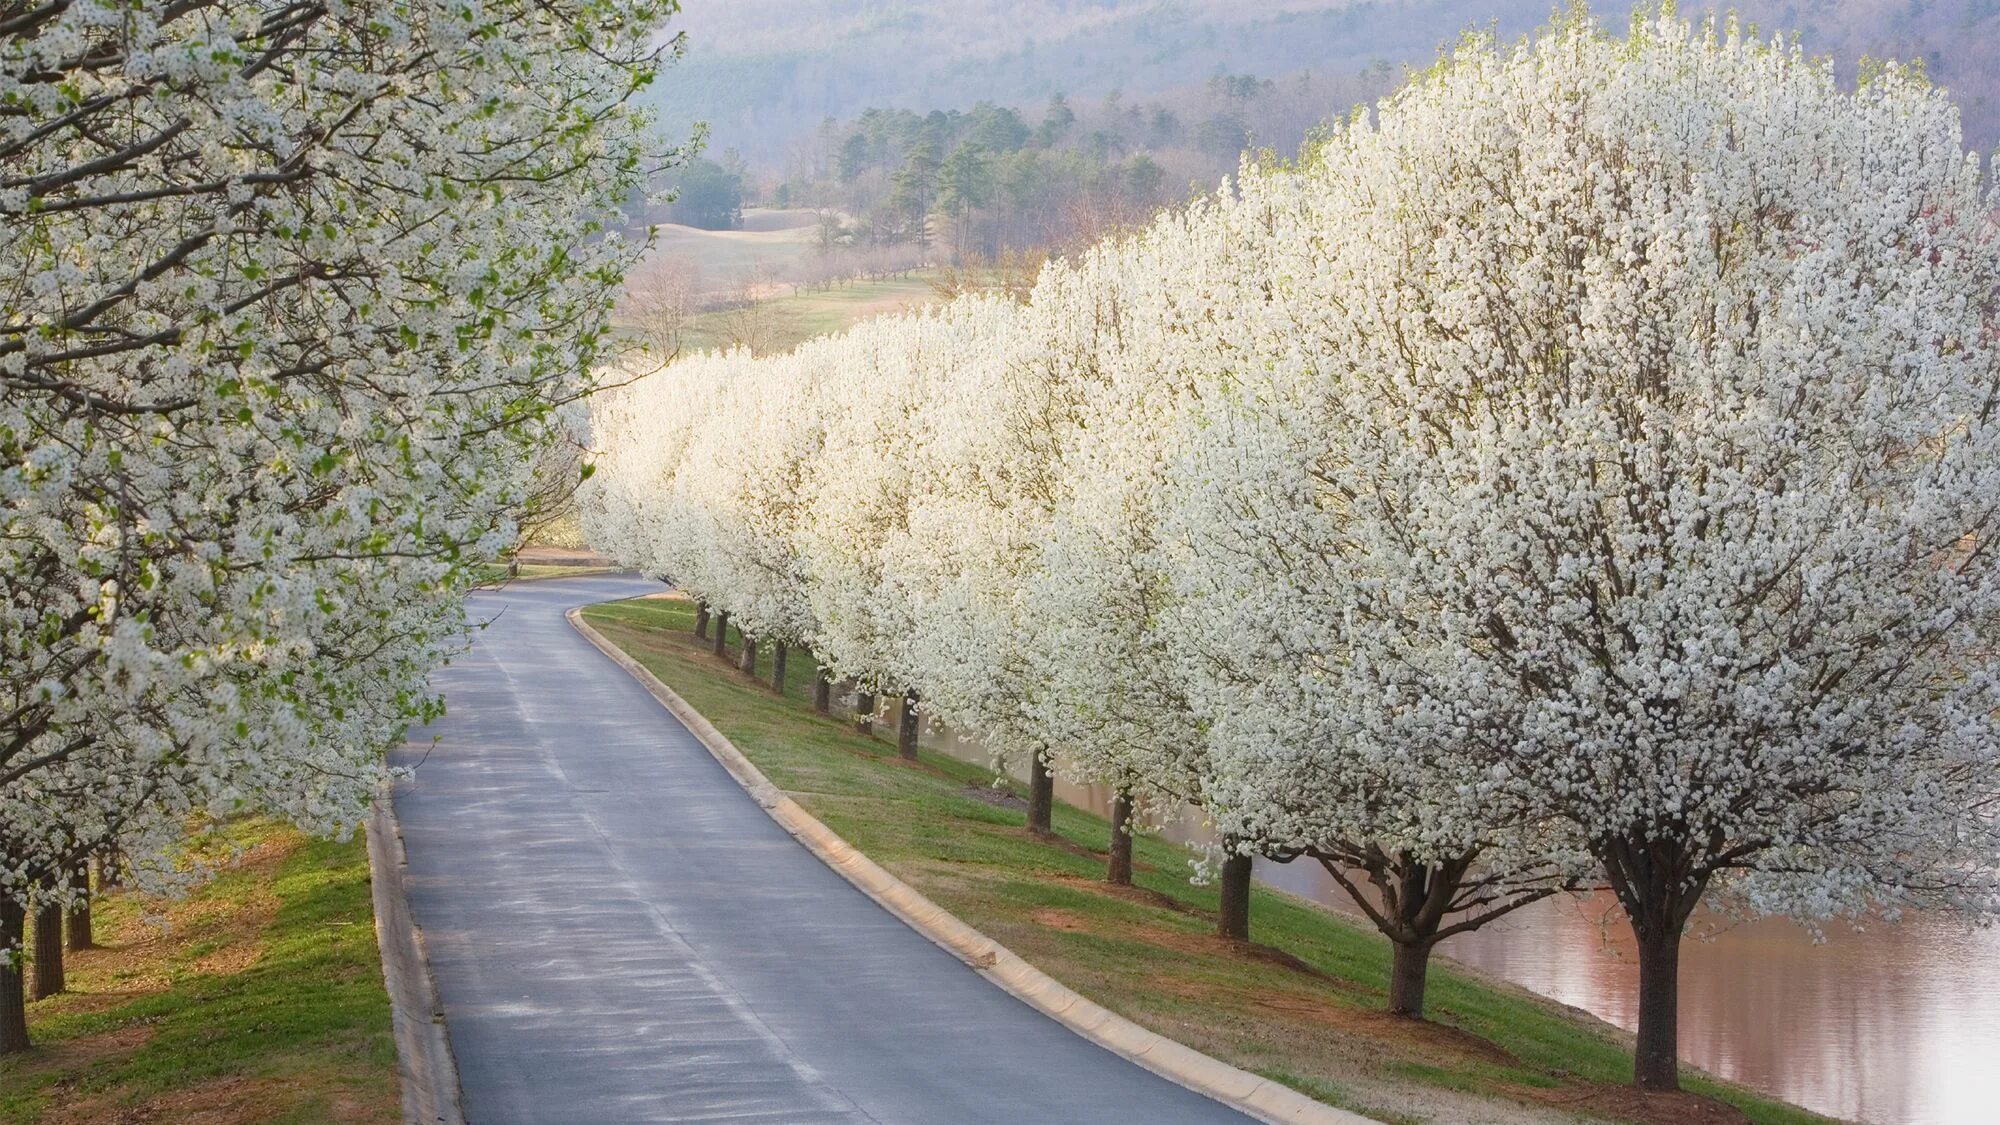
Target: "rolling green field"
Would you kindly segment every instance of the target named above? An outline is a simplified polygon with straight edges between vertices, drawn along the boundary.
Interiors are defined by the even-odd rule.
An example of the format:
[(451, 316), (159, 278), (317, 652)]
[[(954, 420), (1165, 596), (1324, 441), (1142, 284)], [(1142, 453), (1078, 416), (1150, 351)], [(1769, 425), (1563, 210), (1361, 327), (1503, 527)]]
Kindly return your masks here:
[(94, 908), (99, 949), (67, 954), (69, 992), (28, 1006), (35, 1051), (0, 1063), (0, 1123), (204, 1122), (222, 1125), (274, 1122), (394, 1123), (401, 1120), (395, 1047), (373, 924), (369, 869), (364, 841), (318, 842), (259, 820), (218, 829), (195, 845), (229, 861), (216, 878), (183, 900), (164, 900), (121, 891), (102, 897)]
[(1109, 827), (1102, 818), (1065, 806), (1057, 807), (1055, 842), (1030, 837), (1018, 795), (995, 787), (992, 771), (925, 750), (915, 765), (900, 761), (891, 745), (810, 711), (811, 662), (791, 660), (784, 698), (714, 657), (691, 635), (692, 607), (682, 600), (648, 599), (588, 609), (591, 622), (701, 711), (777, 784), (847, 840), (917, 889), (1073, 988), (1144, 1026), (1336, 1105), (1395, 1122), (1481, 1119), (1800, 1123), (1824, 1119), (1744, 1089), (1690, 1074), (1685, 1094), (1643, 1096), (1632, 1089), (1627, 1037), (1585, 1014), (1441, 963), (1431, 972), (1430, 1023), (1384, 1013), (1389, 948), (1378, 935), (1301, 900), (1259, 887), (1254, 896), (1252, 945), (1213, 936), (1216, 890), (1189, 883), (1188, 852), (1155, 837), (1136, 841), (1136, 888), (1116, 889), (1101, 883)]
[(655, 259), (689, 263), (698, 268), (707, 284), (719, 284), (763, 270), (782, 275), (794, 273), (813, 251), (816, 234), (809, 212), (753, 211), (745, 213), (746, 229), (710, 231), (676, 224), (661, 224), (656, 228)]
[[(921, 272), (905, 277), (871, 281), (853, 281), (765, 300), (758, 314), (767, 319), (759, 332), (761, 352), (785, 351), (817, 336), (840, 331), (861, 321), (938, 300), (937, 293)], [(687, 351), (727, 348), (732, 342), (732, 323), (740, 321), (744, 313), (724, 310), (699, 314), (689, 319), (683, 345)]]

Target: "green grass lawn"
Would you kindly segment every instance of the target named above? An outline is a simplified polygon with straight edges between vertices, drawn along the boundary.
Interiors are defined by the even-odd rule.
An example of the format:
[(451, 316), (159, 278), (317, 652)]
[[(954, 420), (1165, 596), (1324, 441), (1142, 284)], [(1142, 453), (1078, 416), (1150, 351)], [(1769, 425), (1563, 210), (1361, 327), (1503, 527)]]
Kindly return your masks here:
[(892, 745), (810, 711), (811, 660), (790, 661), (785, 698), (712, 656), (691, 634), (693, 607), (681, 600), (647, 599), (590, 608), (589, 620), (703, 713), (779, 786), (852, 844), (943, 906), (1083, 994), (1140, 1024), (1331, 1103), (1394, 1121), (1455, 1120), (1474, 1112), (1539, 1113), (1611, 1120), (1805, 1122), (1825, 1120), (1794, 1107), (1690, 1073), (1685, 1097), (1641, 1097), (1629, 1087), (1631, 1061), (1622, 1035), (1594, 1019), (1507, 985), (1491, 983), (1440, 964), (1431, 973), (1429, 1024), (1384, 1014), (1389, 947), (1378, 935), (1302, 900), (1260, 887), (1253, 896), (1253, 946), (1213, 937), (1216, 890), (1189, 884), (1188, 852), (1159, 838), (1140, 838), (1135, 851), (1138, 887), (1119, 891), (1101, 883), (1109, 825), (1100, 817), (1063, 805), (1056, 810), (1054, 843), (1029, 837), (1018, 802), (996, 799), (991, 771), (926, 750), (915, 765), (899, 761)]
[(183, 900), (160, 900), (129, 893), (106, 894), (95, 906), (99, 950), (70, 953), (65, 961), (70, 992), (28, 1006), (35, 1051), (0, 1063), (0, 1122), (400, 1122), (395, 1048), (373, 925), (369, 869), (364, 842), (315, 841), (265, 822), (251, 821), (221, 829), (203, 843), (220, 854), (242, 851), (212, 882)]

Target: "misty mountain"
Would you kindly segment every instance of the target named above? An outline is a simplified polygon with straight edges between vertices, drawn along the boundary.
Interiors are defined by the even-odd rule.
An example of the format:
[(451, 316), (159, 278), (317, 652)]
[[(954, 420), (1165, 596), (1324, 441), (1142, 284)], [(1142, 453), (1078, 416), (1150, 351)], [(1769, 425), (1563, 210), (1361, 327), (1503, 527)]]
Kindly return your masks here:
[[(1346, 76), (1428, 63), (1466, 28), (1491, 27), (1508, 36), (1522, 35), (1549, 19), (1550, 0), (1387, 0), (1341, 4), (1309, 0), (686, 0), (679, 26), (688, 36), (688, 54), (655, 88), (664, 122), (678, 130), (702, 120), (711, 126), (711, 151), (736, 148), (757, 165), (775, 169), (794, 156), (828, 117), (849, 119), (868, 107), (963, 108), (981, 101), (1020, 106), (1037, 105), (1058, 93), (1080, 98), (1155, 95), (1196, 85), (1222, 74)], [(1950, 88), (1964, 111), (1969, 141), (1988, 149), (2000, 135), (2000, 0), (1753, 0), (1736, 8), (1763, 31), (1796, 33), (1809, 51), (1831, 57), (1842, 75), (1851, 76), (1861, 56), (1923, 61), (1932, 77)], [(1614, 2), (1594, 9), (1606, 21), (1623, 21), (1631, 5)]]

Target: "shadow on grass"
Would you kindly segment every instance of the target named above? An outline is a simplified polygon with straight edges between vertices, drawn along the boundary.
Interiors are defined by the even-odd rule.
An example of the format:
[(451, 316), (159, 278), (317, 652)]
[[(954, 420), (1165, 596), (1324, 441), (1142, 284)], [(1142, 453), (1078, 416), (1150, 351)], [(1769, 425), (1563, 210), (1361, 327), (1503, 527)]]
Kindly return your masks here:
[(228, 870), (184, 900), (149, 900), (130, 894), (108, 895), (96, 906), (101, 949), (69, 955), (70, 993), (30, 1005), (36, 1051), (0, 1064), (0, 1122), (114, 1120), (125, 1114), (147, 1120), (392, 1122), (400, 1120), (394, 1043), (374, 932), (367, 856), (362, 842), (313, 841), (264, 822), (244, 822), (219, 830), (208, 846), (242, 849)]

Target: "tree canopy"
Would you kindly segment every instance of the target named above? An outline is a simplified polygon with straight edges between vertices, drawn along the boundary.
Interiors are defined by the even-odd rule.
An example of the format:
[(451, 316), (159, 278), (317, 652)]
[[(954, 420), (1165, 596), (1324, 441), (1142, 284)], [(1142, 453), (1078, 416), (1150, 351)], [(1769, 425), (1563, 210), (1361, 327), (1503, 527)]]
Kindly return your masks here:
[[(1993, 194), (1945, 96), (1909, 70), (1882, 67), (1851, 91), (1799, 50), (1665, 12), (1615, 37), (1579, 13), (1518, 46), (1474, 34), (1389, 100), (1328, 129), (1293, 163), (1252, 166), (1230, 187), (1047, 269), (1022, 305), (983, 295), (861, 327), (778, 358), (709, 355), (607, 398), (599, 431), (621, 466), (591, 482), (592, 539), (881, 691), (907, 690), (1005, 755), (1055, 753), (1076, 776), (1195, 804), (1233, 852), (1318, 859), (1398, 947), (1398, 1008), (1420, 1012), (1423, 957), (1439, 938), (1566, 886), (1613, 892), (1640, 942), (1638, 1082), (1674, 1086), (1677, 949), (1695, 906), (1824, 922), (1924, 908), (2000, 911), (2000, 565), (1993, 550), (2000, 511), (2000, 241)], [(675, 454), (672, 434), (756, 444), (780, 399), (782, 448), (741, 459)], [(699, 511), (702, 531), (657, 538)]]

